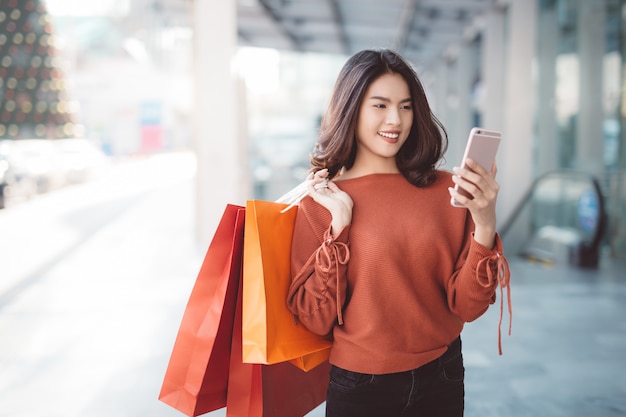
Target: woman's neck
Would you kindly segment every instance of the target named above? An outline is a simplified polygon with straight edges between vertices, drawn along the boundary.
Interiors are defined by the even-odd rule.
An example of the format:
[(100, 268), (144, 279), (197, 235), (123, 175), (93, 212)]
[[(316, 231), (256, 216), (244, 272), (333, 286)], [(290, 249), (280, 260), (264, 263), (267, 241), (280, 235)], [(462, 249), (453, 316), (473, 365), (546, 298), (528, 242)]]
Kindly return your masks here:
[(377, 174), (399, 174), (400, 172), (396, 165), (394, 160), (394, 164), (379, 164), (375, 165), (367, 164), (359, 164), (355, 163), (349, 170), (343, 169), (338, 176), (337, 179), (347, 179), (361, 177), (366, 175)]

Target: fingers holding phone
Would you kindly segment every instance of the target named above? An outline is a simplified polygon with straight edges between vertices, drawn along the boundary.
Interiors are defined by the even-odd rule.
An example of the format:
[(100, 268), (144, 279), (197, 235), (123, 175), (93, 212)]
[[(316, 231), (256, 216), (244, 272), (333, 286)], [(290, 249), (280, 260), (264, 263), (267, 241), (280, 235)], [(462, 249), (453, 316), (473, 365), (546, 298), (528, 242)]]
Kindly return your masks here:
[[(481, 178), (486, 178), (484, 174), (490, 175), (495, 167), (495, 159), (501, 136), (501, 132), (479, 128), (473, 128), (470, 132), (460, 167), (460, 172), (455, 174), (463, 181), (457, 182), (455, 180), (454, 191), (450, 191), (451, 197), (451, 205), (455, 207), (467, 207), (467, 203), (475, 199), (477, 190), (485, 188), (480, 186)], [(492, 178), (495, 174), (494, 170)]]
[(494, 204), (499, 190), (499, 185), (495, 180), (495, 175), (498, 170), (494, 161), (491, 172), (487, 172), (481, 165), (471, 159), (467, 159), (464, 167), (455, 167), (452, 179), (455, 184), (455, 188), (450, 188), (450, 194), (455, 206), (460, 206), (468, 208), (484, 208)]

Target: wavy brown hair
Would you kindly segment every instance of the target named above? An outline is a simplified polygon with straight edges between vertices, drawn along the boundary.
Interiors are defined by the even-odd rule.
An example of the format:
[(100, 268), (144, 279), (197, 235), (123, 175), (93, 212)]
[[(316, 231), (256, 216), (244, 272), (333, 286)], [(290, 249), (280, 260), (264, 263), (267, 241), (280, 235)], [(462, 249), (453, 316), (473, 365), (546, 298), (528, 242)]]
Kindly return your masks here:
[(431, 111), (424, 89), (415, 71), (398, 53), (387, 49), (379, 50), (363, 50), (350, 57), (341, 70), (335, 84), (328, 108), (322, 120), (318, 139), (311, 156), (311, 171), (328, 168), (330, 178), (335, 177), (344, 166), (347, 170), (353, 166), (357, 152), (356, 133), (358, 114), (364, 96), (371, 83), (384, 74), (392, 73), (401, 75), (407, 83), (411, 94), (413, 113), (413, 123), (407, 139), (396, 155), (397, 166), (404, 177), (411, 183), (419, 187), (427, 186), (437, 178), (436, 164), (442, 159), (447, 148), (448, 138), (445, 128)]

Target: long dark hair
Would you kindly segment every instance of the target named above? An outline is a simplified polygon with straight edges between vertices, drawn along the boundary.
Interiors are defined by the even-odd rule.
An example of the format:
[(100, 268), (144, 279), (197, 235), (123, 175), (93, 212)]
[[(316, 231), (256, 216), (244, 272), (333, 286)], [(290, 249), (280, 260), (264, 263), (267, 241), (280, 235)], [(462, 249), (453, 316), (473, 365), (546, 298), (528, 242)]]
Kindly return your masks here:
[(318, 139), (311, 157), (311, 170), (328, 169), (330, 178), (335, 177), (342, 168), (350, 169), (354, 163), (356, 155), (356, 132), (359, 110), (364, 96), (371, 83), (386, 73), (395, 73), (401, 75), (407, 83), (410, 91), (414, 116), (412, 126), (408, 137), (396, 156), (397, 166), (404, 177), (412, 184), (421, 187), (431, 184), (436, 178), (436, 165), (442, 158), (447, 148), (448, 138), (444, 126), (433, 114), (428, 103), (424, 89), (415, 71), (398, 53), (388, 49), (364, 50), (353, 55), (343, 66), (335, 84), (327, 111), (322, 120)]

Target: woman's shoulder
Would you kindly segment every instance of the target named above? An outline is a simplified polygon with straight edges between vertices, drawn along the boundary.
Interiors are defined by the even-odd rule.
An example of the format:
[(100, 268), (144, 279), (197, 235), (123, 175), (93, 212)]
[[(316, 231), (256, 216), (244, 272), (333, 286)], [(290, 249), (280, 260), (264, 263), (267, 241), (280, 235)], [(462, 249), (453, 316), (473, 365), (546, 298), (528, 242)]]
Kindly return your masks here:
[(436, 178), (433, 184), (434, 184), (440, 185), (445, 184), (447, 188), (452, 181), (452, 179), (453, 173), (449, 171), (440, 169), (435, 171), (436, 173)]
[(439, 169), (435, 171), (437, 173), (437, 177), (440, 178), (444, 178), (449, 179), (451, 178), (453, 174), (451, 171), (442, 169)]
[(438, 169), (433, 171), (434, 175), (431, 176), (431, 180), (428, 185), (420, 186), (415, 187), (425, 190), (434, 189), (445, 188), (449, 187), (452, 183), (452, 177), (453, 173), (446, 170)]

